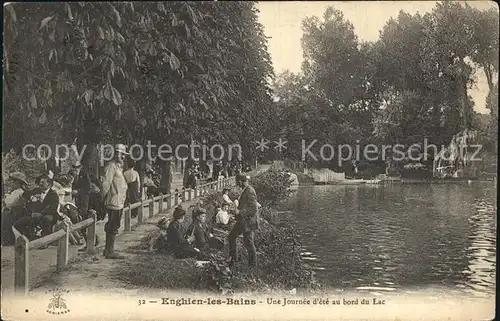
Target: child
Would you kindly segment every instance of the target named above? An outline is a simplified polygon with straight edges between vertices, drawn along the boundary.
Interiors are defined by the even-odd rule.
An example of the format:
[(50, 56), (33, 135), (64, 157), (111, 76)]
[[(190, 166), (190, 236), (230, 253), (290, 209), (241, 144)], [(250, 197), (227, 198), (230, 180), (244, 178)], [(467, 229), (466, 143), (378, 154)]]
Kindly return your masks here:
[(227, 202), (223, 203), (221, 209), (220, 207), (216, 215), (216, 225), (222, 228), (227, 227), (228, 223), (229, 224), (231, 217), (228, 211), (229, 211), (229, 203), (225, 203)]
[(152, 238), (152, 242), (149, 247), (149, 251), (152, 252), (155, 250), (160, 251), (165, 251), (167, 248), (167, 229), (169, 225), (169, 220), (165, 217), (164, 217), (160, 219), (156, 225), (159, 229), (158, 233), (158, 237), (154, 238)]

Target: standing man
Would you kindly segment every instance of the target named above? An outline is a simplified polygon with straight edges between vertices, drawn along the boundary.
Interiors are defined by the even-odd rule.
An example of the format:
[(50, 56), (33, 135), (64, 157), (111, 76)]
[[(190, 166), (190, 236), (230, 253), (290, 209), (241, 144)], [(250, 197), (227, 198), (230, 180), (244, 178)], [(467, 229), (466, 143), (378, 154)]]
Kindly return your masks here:
[[(72, 189), (72, 194), (75, 201), (75, 205), (77, 208), (79, 213), (83, 219), (88, 218), (90, 201), (90, 197), (92, 192), (92, 183), (89, 175), (86, 171), (82, 169), (82, 165), (78, 160), (72, 167), (71, 172), (73, 176)], [(81, 230), (81, 234), (86, 243), (87, 243), (87, 228)], [(82, 252), (87, 251), (87, 245), (85, 246), (77, 251)], [(95, 244), (98, 245), (98, 238), (96, 234), (96, 239)]]
[(88, 214), (89, 201), (91, 188), (91, 182), (89, 174), (86, 171), (82, 170), (82, 165), (78, 160), (73, 166), (74, 178), (72, 184), (72, 194), (74, 198), (76, 207), (77, 207), (81, 215), (86, 218)]
[(238, 255), (237, 243), (236, 240), (239, 235), (243, 234), (244, 245), (247, 251), (249, 263), (250, 266), (256, 266), (256, 249), (254, 243), (254, 231), (259, 228), (258, 207), (256, 193), (253, 187), (249, 185), (248, 177), (240, 174), (236, 178), (236, 184), (243, 190), (238, 201), (238, 206), (236, 216), (236, 223), (228, 236), (229, 246), (229, 252), (231, 259), (229, 265), (231, 266), (240, 259)]
[(107, 259), (123, 259), (124, 257), (114, 252), (115, 239), (119, 230), (124, 206), (127, 195), (127, 183), (123, 174), (123, 162), (127, 154), (125, 145), (121, 144), (116, 144), (114, 154), (114, 159), (107, 164), (104, 171), (101, 193), (105, 207), (108, 213), (108, 222), (105, 224), (106, 240), (104, 255)]

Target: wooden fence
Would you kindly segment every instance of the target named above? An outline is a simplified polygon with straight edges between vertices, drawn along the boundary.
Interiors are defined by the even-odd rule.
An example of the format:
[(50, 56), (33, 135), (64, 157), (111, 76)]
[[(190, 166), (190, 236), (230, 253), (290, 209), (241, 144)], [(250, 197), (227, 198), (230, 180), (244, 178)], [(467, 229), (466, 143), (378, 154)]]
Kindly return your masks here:
[[(56, 269), (60, 270), (64, 268), (68, 265), (69, 256), (70, 234), (77, 231), (87, 228), (87, 254), (94, 254), (96, 251), (95, 242), (97, 217), (93, 212), (90, 217), (76, 224), (70, 225), (64, 221), (59, 230), (51, 234), (32, 241), (31, 242), (14, 227), (12, 227), (15, 237), (15, 249), (14, 276), (15, 292), (27, 294), (29, 290), (29, 265), (30, 250), (34, 250), (58, 241)], [(204, 195), (211, 191), (215, 191), (235, 185), (235, 178), (231, 177), (226, 179), (207, 183), (198, 186), (194, 189), (190, 189), (178, 191), (172, 194), (161, 195), (147, 199), (137, 203), (131, 204), (124, 208), (123, 212), (124, 216), (124, 231), (127, 232), (131, 231), (131, 210), (139, 207), (136, 226), (142, 224), (146, 216), (150, 218), (174, 207), (182, 203)], [(158, 202), (158, 212), (155, 211), (155, 203)], [(166, 207), (163, 206), (166, 200)]]

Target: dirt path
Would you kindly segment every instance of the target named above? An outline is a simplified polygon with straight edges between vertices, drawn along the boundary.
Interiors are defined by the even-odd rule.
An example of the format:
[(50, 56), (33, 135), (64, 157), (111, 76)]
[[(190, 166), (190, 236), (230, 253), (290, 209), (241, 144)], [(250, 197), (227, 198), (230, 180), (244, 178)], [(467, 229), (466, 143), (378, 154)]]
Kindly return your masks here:
[[(127, 261), (140, 259), (140, 252), (131, 250), (135, 247), (140, 244), (141, 239), (149, 235), (152, 231), (157, 230), (156, 223), (162, 217), (170, 217), (172, 210), (168, 210), (161, 214), (146, 220), (144, 224), (136, 227), (130, 232), (124, 233), (118, 236), (116, 240), (115, 249), (125, 256), (125, 260), (113, 260), (105, 259), (102, 255), (102, 246), (96, 255), (78, 254), (71, 262), (67, 270), (59, 272), (53, 273), (42, 282), (34, 285), (33, 292), (44, 292), (59, 287), (63, 288), (72, 292), (93, 292), (110, 291), (123, 292), (124, 291), (134, 293), (141, 292), (137, 289), (133, 289), (128, 285), (116, 280), (112, 275), (118, 266), (127, 266)], [(191, 201), (183, 203), (186, 208), (195, 203), (196, 199)]]

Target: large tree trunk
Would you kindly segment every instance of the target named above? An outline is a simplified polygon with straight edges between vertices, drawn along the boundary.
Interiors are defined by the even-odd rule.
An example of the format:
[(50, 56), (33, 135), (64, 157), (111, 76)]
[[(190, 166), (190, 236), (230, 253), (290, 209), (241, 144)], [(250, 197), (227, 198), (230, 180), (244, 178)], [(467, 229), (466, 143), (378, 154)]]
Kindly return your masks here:
[(142, 157), (136, 164), (136, 169), (139, 174), (140, 180), (140, 196), (142, 200), (143, 194), (144, 178), (146, 174), (145, 175), (146, 169), (146, 163), (147, 161), (145, 157)]
[(171, 160), (167, 160), (163, 161), (163, 160), (160, 162), (161, 166), (161, 175), (160, 186), (168, 195), (171, 191), (171, 188), (173, 177), (171, 162)]
[(184, 165), (183, 178), (183, 186), (186, 187), (189, 180), (189, 173), (188, 169), (192, 168), (192, 166), (194, 163), (193, 159), (189, 156), (185, 161)]
[[(97, 144), (93, 143), (87, 143), (81, 162), (82, 164), (82, 168), (89, 174), (91, 181), (99, 181), (99, 156)], [(78, 146), (80, 154), (82, 146)]]

